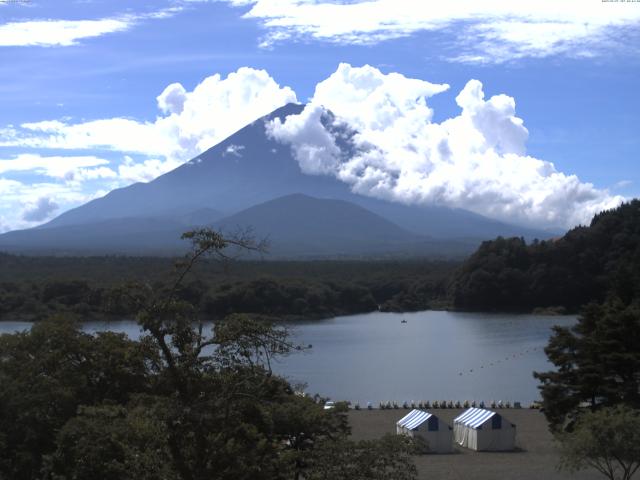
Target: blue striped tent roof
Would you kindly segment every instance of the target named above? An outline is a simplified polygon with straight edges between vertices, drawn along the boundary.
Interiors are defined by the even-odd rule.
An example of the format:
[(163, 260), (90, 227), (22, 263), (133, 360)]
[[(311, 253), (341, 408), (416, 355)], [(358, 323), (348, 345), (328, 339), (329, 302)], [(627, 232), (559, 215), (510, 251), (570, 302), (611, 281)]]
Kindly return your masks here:
[(397, 422), (397, 425), (408, 429), (412, 430), (418, 427), (423, 423), (429, 419), (432, 415), (431, 413), (420, 410), (414, 409), (408, 414), (402, 418)]
[(476, 429), (479, 427), (492, 417), (498, 413), (489, 410), (478, 408), (470, 408), (454, 419), (454, 423), (458, 423)]

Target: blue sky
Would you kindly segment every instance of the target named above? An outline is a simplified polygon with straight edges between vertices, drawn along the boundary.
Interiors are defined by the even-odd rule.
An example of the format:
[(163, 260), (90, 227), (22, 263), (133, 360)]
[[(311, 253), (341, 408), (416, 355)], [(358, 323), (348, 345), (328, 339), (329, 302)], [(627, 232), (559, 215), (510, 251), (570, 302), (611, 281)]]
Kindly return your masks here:
[[(640, 195), (640, 112), (640, 3), (593, 0), (517, 3), (462, 0), (455, 5), (425, 0), (334, 2), (302, 0), (157, 1), (153, 2), (0, 0), (0, 207), (0, 231), (33, 226), (112, 189), (137, 181), (147, 181), (183, 162), (255, 118), (292, 99), (311, 104), (307, 113), (273, 135), (290, 145), (306, 173), (335, 175), (361, 192), (400, 201), (447, 204), (513, 222), (564, 228), (586, 221), (594, 211)], [(312, 144), (326, 154), (334, 145), (313, 135), (313, 106), (327, 107), (352, 126), (362, 130), (363, 141), (377, 143), (376, 158), (369, 151), (354, 164), (336, 165), (335, 154), (305, 158)], [(400, 115), (381, 126), (379, 96)], [(446, 158), (433, 158), (436, 140), (448, 142)], [(462, 90), (471, 95), (464, 108), (455, 100)], [(343, 98), (351, 88), (367, 93), (367, 97)], [(429, 109), (415, 108), (409, 103), (422, 97)], [(479, 87), (467, 82), (479, 79), (485, 99), (478, 103)], [(428, 137), (408, 147), (406, 138)], [(203, 89), (193, 91), (200, 83), (217, 74)], [(318, 83), (326, 87), (313, 97)], [(165, 102), (174, 98), (180, 107)]]

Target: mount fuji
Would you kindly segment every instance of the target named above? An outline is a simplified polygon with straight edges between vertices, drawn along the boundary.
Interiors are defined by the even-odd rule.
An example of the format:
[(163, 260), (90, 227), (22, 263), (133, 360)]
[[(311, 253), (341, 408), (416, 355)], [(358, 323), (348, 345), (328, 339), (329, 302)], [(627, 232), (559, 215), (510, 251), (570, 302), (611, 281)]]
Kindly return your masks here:
[(288, 104), (253, 122), (183, 165), (147, 183), (138, 183), (112, 191), (106, 195), (64, 213), (45, 224), (31, 229), (10, 232), (0, 235), (0, 250), (16, 253), (47, 254), (101, 254), (172, 255), (186, 248), (179, 238), (181, 233), (193, 227), (208, 226), (224, 230), (251, 227), (256, 235), (270, 238), (272, 257), (401, 256), (460, 256), (472, 252), (481, 241), (501, 236), (522, 236), (526, 238), (550, 238), (550, 233), (500, 222), (465, 210), (436, 206), (405, 205), (356, 194), (346, 184), (331, 176), (303, 174), (290, 148), (269, 137), (264, 126), (267, 121), (301, 113), (304, 105)]

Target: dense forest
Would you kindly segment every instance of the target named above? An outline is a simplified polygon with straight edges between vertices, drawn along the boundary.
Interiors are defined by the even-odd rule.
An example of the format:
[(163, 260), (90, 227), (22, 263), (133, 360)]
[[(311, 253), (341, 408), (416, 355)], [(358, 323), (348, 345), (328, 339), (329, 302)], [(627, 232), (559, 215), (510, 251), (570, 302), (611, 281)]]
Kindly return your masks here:
[(543, 308), (564, 312), (575, 312), (589, 302), (602, 302), (607, 296), (615, 295), (627, 303), (634, 298), (640, 298), (640, 200), (634, 200), (615, 209), (597, 214), (589, 226), (582, 226), (572, 229), (562, 238), (546, 241), (538, 241), (528, 244), (521, 238), (501, 238), (483, 243), (455, 274), (450, 287), (450, 294), (454, 308), (465, 310), (526, 311)]
[[(445, 306), (447, 299), (447, 283), (457, 263), (421, 260), (405, 261), (311, 261), (304, 262), (238, 261), (228, 263), (206, 260), (196, 266), (190, 279), (183, 285), (178, 293), (182, 299), (197, 305), (203, 316), (214, 319), (230, 313), (250, 313), (289, 319), (314, 318), (373, 311), (412, 311)], [(0, 254), (0, 320), (34, 320), (58, 313), (74, 313), (84, 318), (121, 318), (131, 316), (136, 312), (126, 293), (126, 282), (143, 282), (153, 285), (160, 284), (173, 269), (173, 260), (165, 258), (135, 257), (31, 257)]]

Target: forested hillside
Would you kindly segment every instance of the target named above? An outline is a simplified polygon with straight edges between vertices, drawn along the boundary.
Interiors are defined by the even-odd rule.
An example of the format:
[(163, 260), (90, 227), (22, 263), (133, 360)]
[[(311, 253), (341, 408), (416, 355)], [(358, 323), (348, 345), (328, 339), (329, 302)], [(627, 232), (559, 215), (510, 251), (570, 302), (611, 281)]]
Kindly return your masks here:
[(521, 238), (499, 238), (484, 243), (457, 271), (451, 284), (450, 291), (455, 308), (469, 310), (503, 310), (526, 311), (538, 308), (558, 307), (559, 311), (575, 312), (583, 305), (592, 301), (602, 302), (609, 294), (619, 296), (626, 304), (635, 298), (640, 298), (640, 200), (634, 200), (613, 210), (603, 212), (595, 216), (590, 225), (575, 228), (559, 239), (527, 243)]

